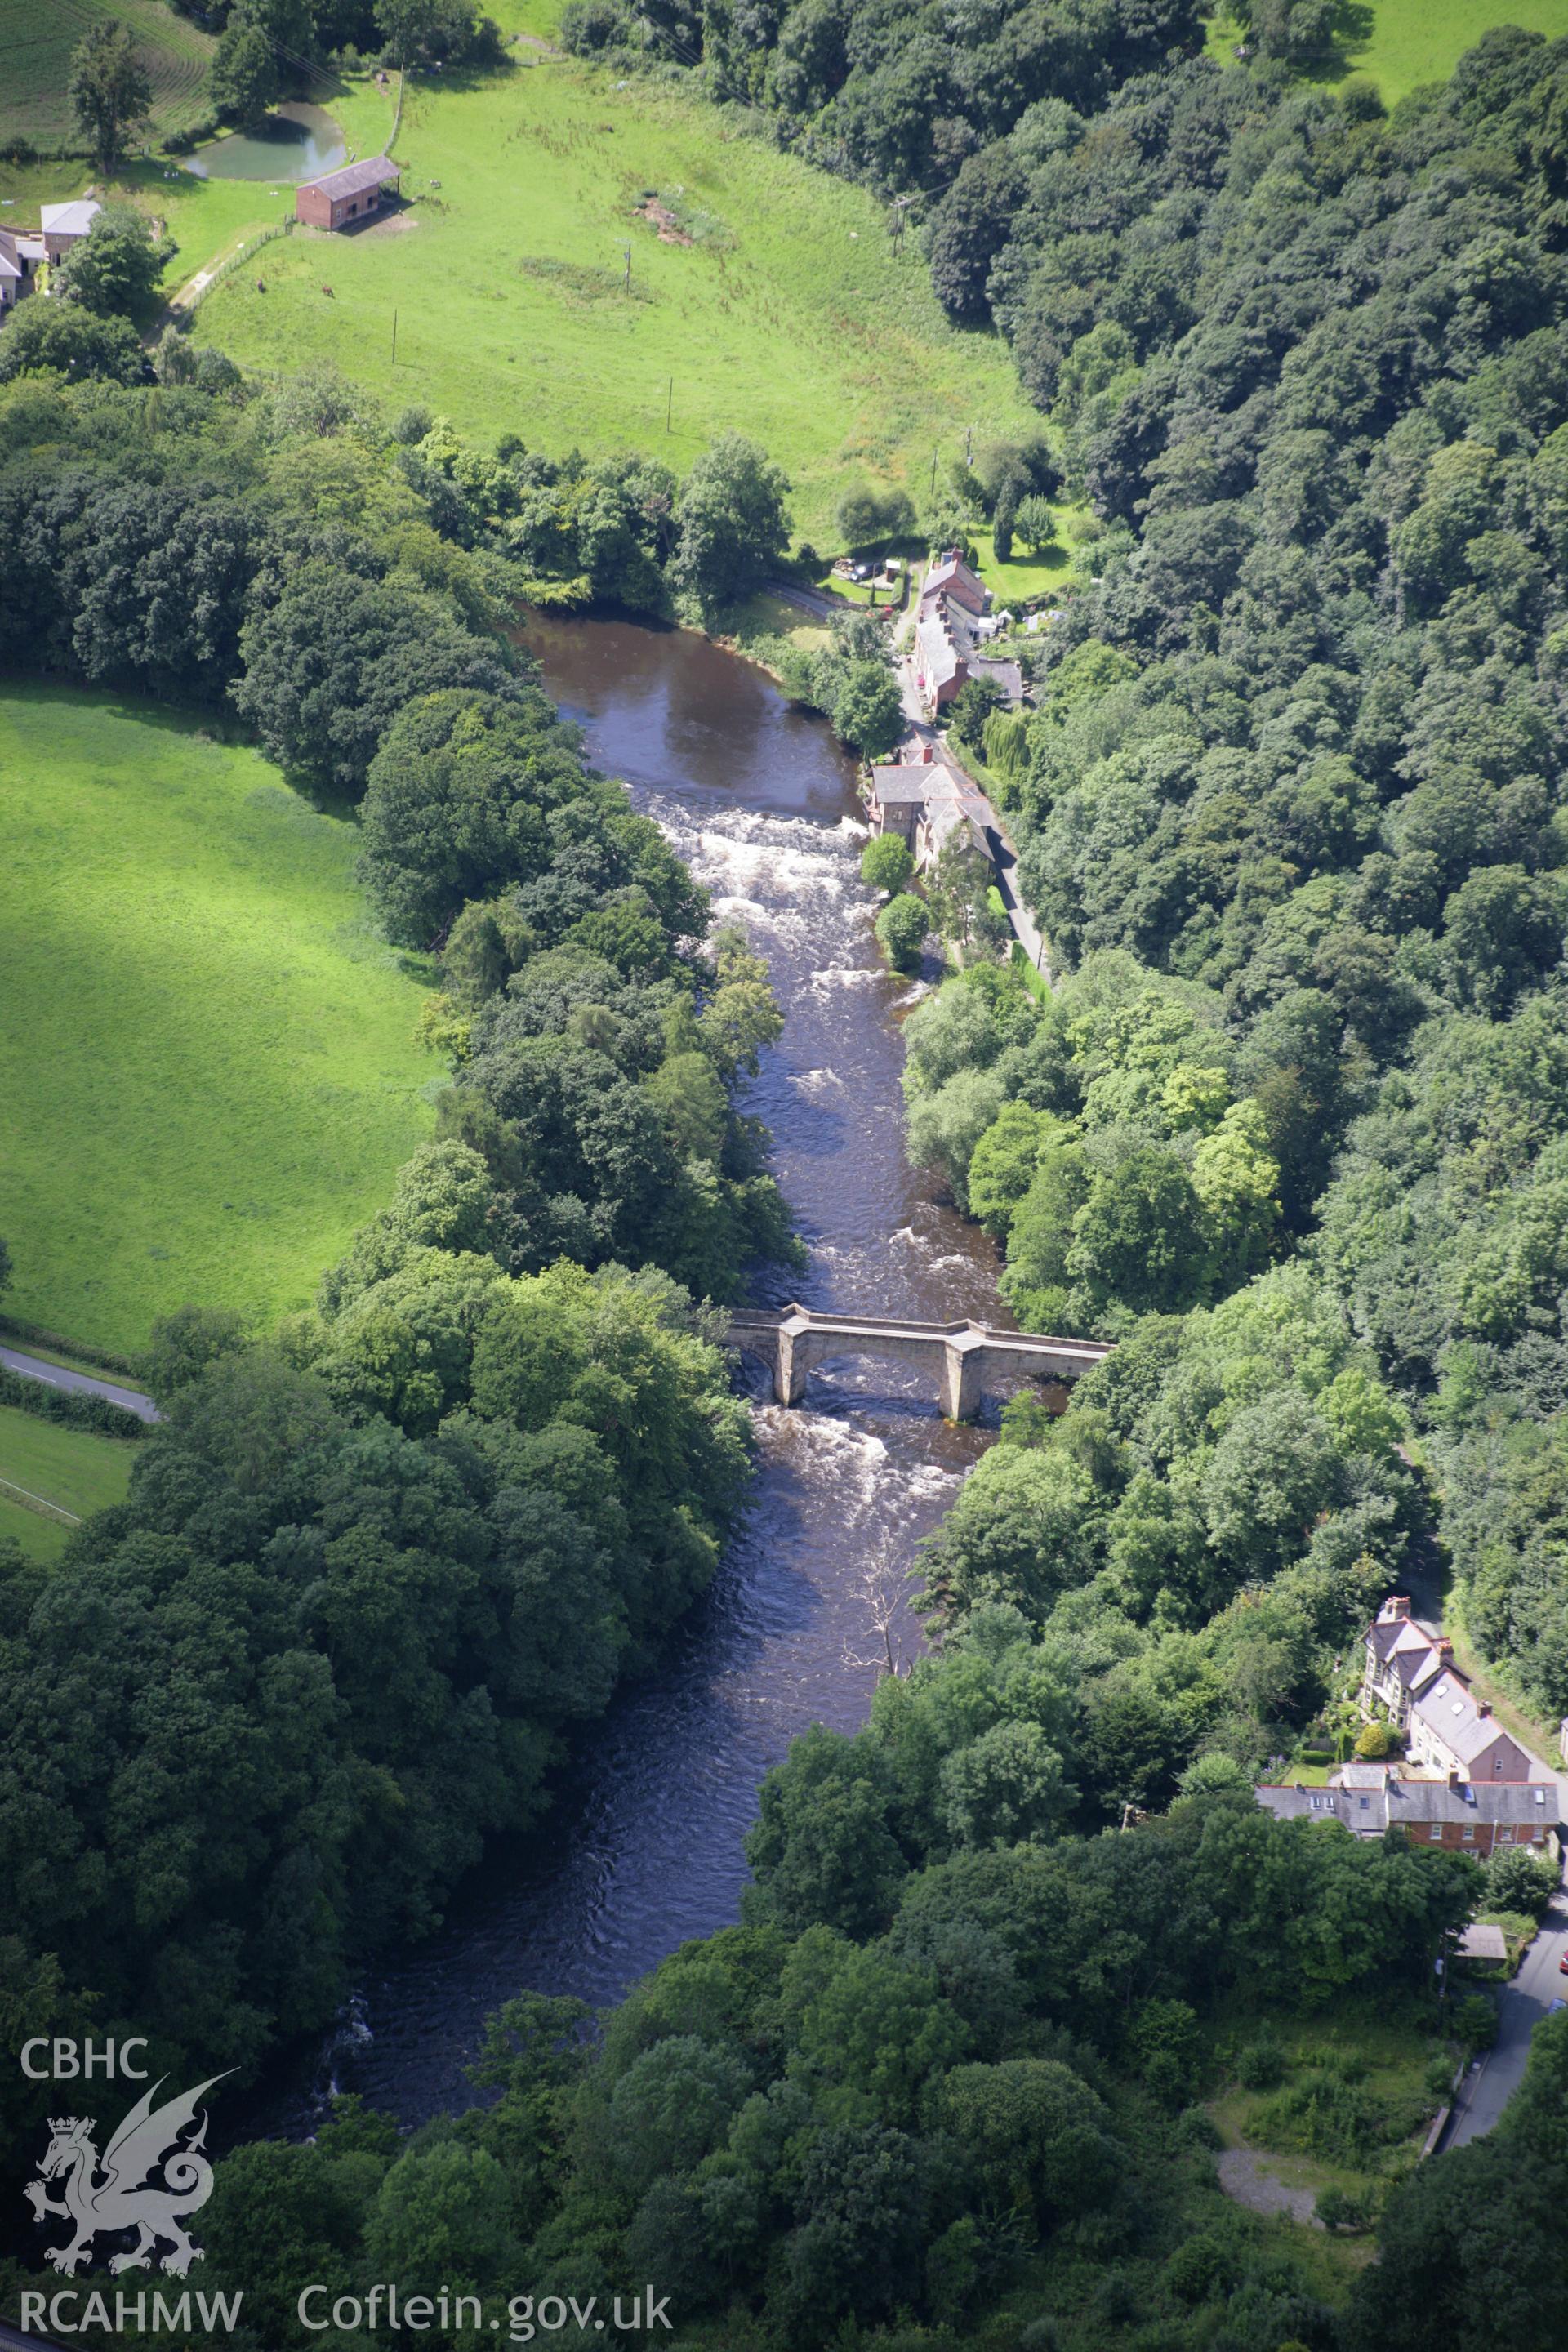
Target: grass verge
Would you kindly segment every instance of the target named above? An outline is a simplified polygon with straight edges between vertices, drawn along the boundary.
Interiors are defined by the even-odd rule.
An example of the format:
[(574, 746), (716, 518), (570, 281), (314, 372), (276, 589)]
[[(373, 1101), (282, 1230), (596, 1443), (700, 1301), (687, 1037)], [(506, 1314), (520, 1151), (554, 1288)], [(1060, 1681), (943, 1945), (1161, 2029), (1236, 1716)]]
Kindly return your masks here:
[(13, 683), (0, 688), (0, 791), (9, 854), (0, 872), (0, 964), (7, 1009), (0, 1061), (8, 1115), (0, 1161), (0, 1224), (16, 1265), (7, 1309), (90, 1345), (133, 1351), (157, 1315), (191, 1297), (264, 1318), (307, 1302), (320, 1270), (385, 1195), (395, 1168), (431, 1129), (426, 1094), (440, 1068), (412, 1042), (421, 990), (374, 932), (352, 878), (354, 828), (312, 813), (258, 753), (209, 740), (194, 719), (146, 705)]
[(1455, 1578), (1445, 1594), (1442, 1630), (1453, 1643), (1454, 1664), (1479, 1698), (1489, 1705), (1499, 1723), (1552, 1771), (1562, 1769), (1559, 1728), (1530, 1712), (1510, 1688), (1499, 1668), (1484, 1660), (1476, 1648), (1465, 1619), (1466, 1594), (1463, 1581)]

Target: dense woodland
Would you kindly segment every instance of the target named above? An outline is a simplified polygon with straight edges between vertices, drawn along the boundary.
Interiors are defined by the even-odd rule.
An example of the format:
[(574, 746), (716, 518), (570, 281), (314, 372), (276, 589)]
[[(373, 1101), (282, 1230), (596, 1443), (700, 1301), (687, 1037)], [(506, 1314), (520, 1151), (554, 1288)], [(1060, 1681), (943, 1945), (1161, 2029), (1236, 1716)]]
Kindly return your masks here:
[(985, 728), (990, 771), (1025, 840), (1024, 875), (1065, 978), (1043, 1009), (984, 974), (952, 986), (910, 1024), (910, 1139), (1007, 1244), (1007, 1292), (1024, 1318), (1109, 1332), (1217, 1299), (1293, 1252), (1319, 1299), (1354, 1335), (1427, 1442), (1474, 1632), (1549, 1718), (1568, 1706), (1568, 1576), (1561, 1546), (1564, 1090), (1559, 1065), (1568, 845), (1562, 814), (1568, 373), (1563, 221), (1550, 134), (1568, 65), (1563, 45), (1500, 31), (1388, 123), (1359, 105), (1194, 63), (1124, 88), (1090, 126), (1068, 124), (961, 299), (951, 282), (962, 186), (932, 215), (931, 265), (956, 310), (978, 301), (1005, 331), (1103, 524), (1052, 639), (1037, 716)]

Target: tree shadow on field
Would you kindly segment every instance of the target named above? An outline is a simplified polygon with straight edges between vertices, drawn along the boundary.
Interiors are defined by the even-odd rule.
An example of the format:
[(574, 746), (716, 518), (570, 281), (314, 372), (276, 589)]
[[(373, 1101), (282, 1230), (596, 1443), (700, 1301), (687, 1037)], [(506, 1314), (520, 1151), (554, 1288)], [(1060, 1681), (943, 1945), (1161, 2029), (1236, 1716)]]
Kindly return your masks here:
[(1365, 51), (1375, 30), (1375, 10), (1363, 0), (1332, 0), (1328, 21), (1328, 41), (1309, 69), (1313, 79), (1331, 77), (1342, 79), (1356, 69), (1357, 55)]

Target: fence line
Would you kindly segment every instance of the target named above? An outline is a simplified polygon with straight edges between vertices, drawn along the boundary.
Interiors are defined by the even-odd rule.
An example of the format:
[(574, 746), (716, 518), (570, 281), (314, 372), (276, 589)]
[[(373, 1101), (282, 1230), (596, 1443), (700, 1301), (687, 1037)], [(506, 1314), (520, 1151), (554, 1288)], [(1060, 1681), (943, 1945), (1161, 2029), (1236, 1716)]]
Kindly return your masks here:
[(398, 88), (394, 120), (385, 152), (390, 155), (395, 153), (401, 121), (406, 80), (405, 69), (400, 68), (398, 72)]
[(186, 319), (193, 316), (211, 291), (268, 244), (292, 234), (296, 224), (293, 215), (262, 228), (214, 268), (189, 299), (175, 306)]
[(37, 1514), (74, 1527), (82, 1524), (79, 1516), (1, 1476), (0, 1490)]

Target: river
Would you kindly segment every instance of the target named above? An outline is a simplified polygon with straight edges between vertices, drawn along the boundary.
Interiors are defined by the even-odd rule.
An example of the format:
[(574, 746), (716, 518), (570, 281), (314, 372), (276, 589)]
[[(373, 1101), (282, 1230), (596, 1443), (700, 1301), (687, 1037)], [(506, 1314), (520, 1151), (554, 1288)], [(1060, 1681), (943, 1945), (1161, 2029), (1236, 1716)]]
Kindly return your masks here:
[[(580, 1744), (557, 1804), (531, 1843), (497, 1849), (450, 1905), (444, 1931), (374, 1975), (308, 2074), (266, 2105), (271, 2129), (310, 2130), (328, 2088), (355, 2089), (410, 2124), (473, 2100), (466, 2077), (489, 2013), (521, 1987), (608, 2002), (678, 1944), (735, 1921), (745, 1874), (742, 1846), (763, 1775), (813, 1721), (852, 1729), (866, 1717), (879, 1644), (868, 1575), (894, 1587), (986, 1440), (942, 1423), (933, 1402), (889, 1368), (849, 1366), (813, 1375), (810, 1410), (784, 1413), (754, 1390), (759, 1453), (752, 1499), (713, 1585), (655, 1676), (627, 1690)], [(967, 1313), (999, 1320), (992, 1246), (908, 1168), (902, 1156), (900, 1020), (921, 986), (885, 972), (869, 928), (874, 904), (858, 877), (862, 832), (852, 766), (824, 723), (791, 709), (763, 673), (697, 637), (610, 619), (533, 622), (526, 636), (563, 712), (584, 723), (595, 763), (620, 777), (768, 961), (786, 1024), (746, 1102), (772, 1129), (775, 1169), (810, 1252), (807, 1270), (759, 1286), (759, 1299), (942, 1319)], [(898, 1637), (905, 1658), (919, 1645), (912, 1616)]]

